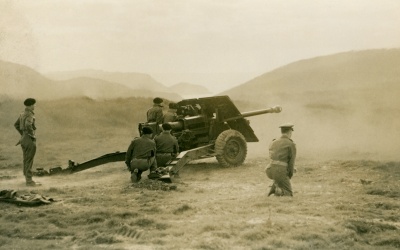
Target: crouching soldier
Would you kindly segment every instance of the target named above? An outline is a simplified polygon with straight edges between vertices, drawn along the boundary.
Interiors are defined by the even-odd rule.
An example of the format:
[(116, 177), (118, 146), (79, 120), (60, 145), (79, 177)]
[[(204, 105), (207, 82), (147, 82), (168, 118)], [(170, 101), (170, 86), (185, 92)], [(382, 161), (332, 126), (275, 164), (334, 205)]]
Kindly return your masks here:
[(163, 132), (162, 132), (154, 138), (156, 144), (156, 148), (157, 154), (156, 153), (157, 166), (160, 167), (165, 167), (167, 163), (171, 160), (176, 157), (176, 156), (179, 151), (179, 147), (178, 142), (175, 136), (174, 137), (171, 133), (172, 128), (170, 124), (166, 123), (165, 122), (162, 126)]
[(271, 161), (265, 170), (268, 177), (274, 181), (271, 187), (271, 189), (268, 195), (275, 194), (275, 196), (293, 196), (293, 193), (290, 180), (292, 178), (294, 171), (294, 167), (296, 155), (296, 146), (291, 138), (293, 130), (293, 124), (285, 124), (280, 126), (281, 130), (281, 137), (274, 140), (270, 145), (269, 150), (269, 154)]
[(157, 168), (157, 163), (155, 158), (156, 146), (155, 142), (152, 138), (153, 130), (149, 127), (143, 127), (141, 133), (142, 131), (142, 136), (134, 139), (129, 146), (126, 155), (125, 162), (127, 166), (131, 173), (131, 179), (133, 183), (138, 182), (141, 178), (141, 174), (149, 168), (151, 172)]

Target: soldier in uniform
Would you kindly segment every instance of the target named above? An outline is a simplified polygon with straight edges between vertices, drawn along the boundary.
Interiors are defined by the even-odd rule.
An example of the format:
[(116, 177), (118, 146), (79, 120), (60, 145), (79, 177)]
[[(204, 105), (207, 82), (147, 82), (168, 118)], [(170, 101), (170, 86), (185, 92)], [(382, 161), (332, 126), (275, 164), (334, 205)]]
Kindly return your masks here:
[(162, 126), (163, 132), (162, 132), (154, 138), (156, 145), (156, 154), (157, 166), (161, 167), (165, 166), (167, 162), (176, 157), (176, 155), (179, 151), (179, 147), (178, 142), (175, 136), (174, 137), (171, 133), (172, 128), (170, 124), (166, 123), (165, 122)]
[(23, 153), (23, 173), (25, 177), (27, 186), (36, 186), (41, 184), (37, 183), (32, 180), (32, 169), (35, 153), (36, 155), (36, 142), (35, 129), (36, 131), (34, 112), (36, 100), (32, 98), (29, 98), (24, 101), (25, 108), (25, 112), (21, 113), (14, 126), (19, 133), (20, 133), (21, 137), (17, 145), (21, 144), (21, 146)]
[(268, 195), (275, 194), (275, 196), (293, 196), (293, 194), (290, 179), (292, 178), (294, 170), (294, 166), (296, 155), (296, 147), (295, 143), (291, 139), (294, 124), (284, 124), (280, 126), (281, 130), (281, 138), (273, 140), (269, 147), (269, 156), (271, 160), (270, 164), (267, 166), (266, 171), (267, 176), (274, 181), (270, 191)]
[(163, 99), (157, 97), (153, 99), (153, 107), (148, 110), (147, 113), (147, 122), (155, 122), (159, 124), (162, 124), (164, 119), (163, 110)]
[(169, 108), (165, 114), (164, 115), (164, 123), (171, 122), (172, 122), (176, 121), (177, 117), (177, 112), (178, 106), (177, 104), (172, 102), (173, 103), (169, 103)]
[(152, 138), (153, 130), (149, 127), (142, 127), (142, 136), (134, 139), (130, 144), (127, 151), (125, 161), (126, 164), (131, 173), (131, 181), (135, 183), (141, 179), (141, 174), (149, 168), (151, 172), (157, 168), (157, 163), (155, 158), (156, 146), (155, 142)]

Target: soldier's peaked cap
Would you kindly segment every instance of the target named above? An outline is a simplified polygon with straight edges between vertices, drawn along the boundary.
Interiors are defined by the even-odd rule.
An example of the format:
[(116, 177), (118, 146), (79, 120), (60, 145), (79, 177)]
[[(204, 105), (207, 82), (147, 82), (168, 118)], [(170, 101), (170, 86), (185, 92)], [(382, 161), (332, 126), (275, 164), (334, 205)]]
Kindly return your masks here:
[(294, 125), (290, 123), (287, 123), (280, 125), (279, 128), (291, 128), (293, 132), (294, 128), (293, 130)]
[(163, 103), (163, 99), (161, 98), (157, 97), (153, 99), (153, 103), (155, 104), (159, 104)]
[(24, 105), (26, 106), (30, 106), (36, 103), (36, 100), (33, 98), (28, 98), (24, 101)]

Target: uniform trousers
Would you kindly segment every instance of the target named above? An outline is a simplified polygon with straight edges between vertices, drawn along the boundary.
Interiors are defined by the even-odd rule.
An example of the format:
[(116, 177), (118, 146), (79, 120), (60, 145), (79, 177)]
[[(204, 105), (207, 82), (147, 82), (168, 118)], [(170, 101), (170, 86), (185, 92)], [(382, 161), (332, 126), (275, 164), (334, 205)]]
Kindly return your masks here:
[[(157, 167), (157, 163), (155, 157), (148, 157), (150, 158), (141, 159), (135, 158), (131, 160), (130, 165), (131, 177), (132, 179), (132, 175), (134, 175), (140, 179), (142, 172), (146, 171), (149, 169), (151, 170), (149, 171), (154, 171)], [(134, 173), (135, 169), (138, 169), (137, 174), (135, 171)]]
[(27, 182), (33, 181), (32, 180), (32, 176), (33, 176), (32, 172), (32, 168), (35, 154), (36, 154), (36, 139), (32, 139), (29, 135), (24, 135), (21, 139), (21, 146), (23, 153), (23, 173), (25, 177)]
[(157, 166), (160, 167), (165, 167), (168, 162), (173, 159), (173, 157), (171, 153), (158, 153), (156, 154)]
[(270, 193), (274, 193), (277, 186), (278, 187), (282, 190), (282, 195), (287, 196), (293, 196), (291, 184), (290, 179), (288, 175), (287, 167), (282, 165), (270, 164), (265, 170), (268, 177), (274, 181)]

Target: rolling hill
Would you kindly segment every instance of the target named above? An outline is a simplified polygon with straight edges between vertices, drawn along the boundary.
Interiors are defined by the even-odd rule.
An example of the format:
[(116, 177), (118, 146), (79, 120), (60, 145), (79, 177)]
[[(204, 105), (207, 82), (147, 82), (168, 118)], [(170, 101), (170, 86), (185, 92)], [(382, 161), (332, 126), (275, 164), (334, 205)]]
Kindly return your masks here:
[[(134, 89), (115, 81), (88, 77), (80, 77), (63, 80), (53, 80), (46, 77), (40, 73), (28, 67), (10, 62), (0, 61), (0, 97), (3, 99), (23, 99), (29, 96), (41, 99), (51, 100), (63, 98), (67, 98), (84, 96), (89, 98), (102, 99), (122, 98), (133, 97), (148, 97), (161, 96), (164, 98), (172, 100), (180, 100), (181, 98), (178, 94), (162, 91), (157, 88), (152, 89), (147, 87), (139, 86)], [(164, 86), (163, 90), (167, 89)]]
[(292, 99), (299, 101), (305, 100), (306, 104), (315, 100), (333, 103), (343, 101), (343, 96), (347, 98), (352, 96), (375, 99), (379, 96), (385, 96), (389, 95), (392, 99), (391, 93), (400, 89), (400, 49), (381, 49), (377, 50), (354, 51), (325, 56), (298, 61), (284, 66), (272, 71), (259, 76), (239, 86), (226, 91), (220, 94), (226, 94), (237, 100), (254, 100), (261, 104), (270, 100), (287, 102), (285, 101)]
[(206, 87), (199, 85), (183, 82), (179, 83), (171, 86), (170, 89), (172, 92), (178, 93), (184, 97), (185, 98), (195, 98), (209, 96), (211, 95), (211, 93)]
[[(46, 74), (47, 77), (54, 80), (67, 80), (84, 77), (98, 79), (118, 83), (133, 89), (145, 92), (155, 92), (156, 89), (160, 96), (166, 96), (162, 93), (168, 93), (169, 99), (176, 100), (182, 98), (175, 97), (178, 95), (184, 98), (191, 98), (207, 96), (211, 94), (209, 90), (206, 87), (199, 85), (183, 82), (168, 87), (153, 79), (150, 75), (141, 73), (125, 72), (111, 72), (100, 70), (79, 70), (75, 71), (54, 72)], [(171, 97), (173, 93), (177, 94)]]
[(29, 96), (35, 96), (38, 98), (44, 98), (49, 95), (45, 93), (45, 91), (53, 94), (54, 98), (59, 98), (64, 95), (57, 90), (59, 86), (53, 81), (45, 77), (39, 73), (28, 67), (21, 65), (7, 62), (3, 61), (0, 61), (0, 95), (12, 98), (23, 98)]
[(140, 89), (152, 90), (156, 90), (160, 92), (170, 92), (169, 88), (153, 79), (150, 75), (141, 73), (113, 72), (109, 72), (101, 70), (78, 70), (74, 71), (70, 71), (54, 72), (46, 74), (47, 77), (54, 80), (67, 80), (71, 79), (84, 77), (98, 79), (106, 81), (118, 83), (133, 89), (139, 90)]

